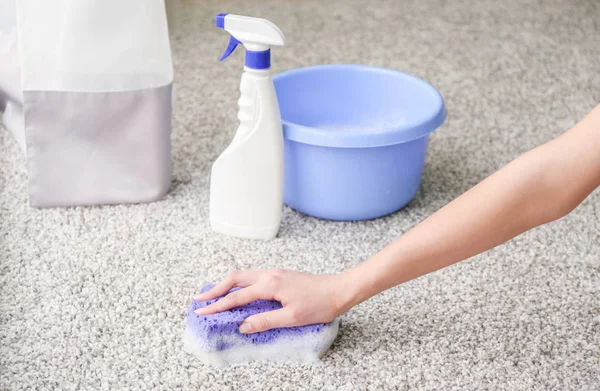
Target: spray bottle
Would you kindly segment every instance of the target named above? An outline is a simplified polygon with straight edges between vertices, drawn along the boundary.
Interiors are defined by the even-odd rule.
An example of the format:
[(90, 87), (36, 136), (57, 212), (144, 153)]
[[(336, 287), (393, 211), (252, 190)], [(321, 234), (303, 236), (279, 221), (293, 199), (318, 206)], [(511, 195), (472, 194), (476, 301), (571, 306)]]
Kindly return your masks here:
[(277, 26), (264, 19), (227, 14), (219, 14), (216, 19), (216, 26), (225, 30), (231, 34), (228, 46), (220, 61), (228, 57), (240, 43), (246, 48), (245, 68), (241, 79), (238, 118), (240, 122), (233, 140), (212, 166), (210, 189), (210, 218), (211, 228), (216, 232), (234, 236), (256, 239), (270, 239), (276, 236), (279, 230), (283, 201), (283, 134), (278, 101), (270, 73), (270, 47), (284, 45), (285, 37)]

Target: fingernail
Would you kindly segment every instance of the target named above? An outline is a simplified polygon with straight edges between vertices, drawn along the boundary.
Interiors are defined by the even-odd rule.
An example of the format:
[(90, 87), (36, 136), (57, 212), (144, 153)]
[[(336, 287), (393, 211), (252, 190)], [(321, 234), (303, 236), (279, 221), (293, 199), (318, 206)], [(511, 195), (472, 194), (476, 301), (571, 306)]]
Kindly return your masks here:
[(196, 314), (200, 315), (204, 314), (206, 307), (202, 307), (204, 308), (200, 308), (194, 311)]
[(193, 297), (195, 299), (193, 300), (201, 301), (203, 296), (204, 295), (197, 295)]
[(245, 322), (241, 324), (239, 328), (240, 333), (247, 334), (252, 332), (252, 325), (249, 323)]

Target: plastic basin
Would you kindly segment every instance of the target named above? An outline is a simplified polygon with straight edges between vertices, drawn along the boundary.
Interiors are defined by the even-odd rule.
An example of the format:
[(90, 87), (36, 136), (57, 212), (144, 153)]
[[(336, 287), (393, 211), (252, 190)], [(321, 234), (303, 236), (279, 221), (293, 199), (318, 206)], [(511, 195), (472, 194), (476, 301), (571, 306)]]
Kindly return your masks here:
[(315, 217), (332, 220), (361, 220), (377, 218), (398, 211), (413, 198), (419, 189), (426, 156), (429, 135), (445, 121), (447, 114), (442, 96), (433, 86), (414, 76), (393, 70), (357, 65), (324, 65), (286, 71), (273, 77), (281, 113), (284, 135), (284, 157), (285, 161), (284, 202), (293, 209)]

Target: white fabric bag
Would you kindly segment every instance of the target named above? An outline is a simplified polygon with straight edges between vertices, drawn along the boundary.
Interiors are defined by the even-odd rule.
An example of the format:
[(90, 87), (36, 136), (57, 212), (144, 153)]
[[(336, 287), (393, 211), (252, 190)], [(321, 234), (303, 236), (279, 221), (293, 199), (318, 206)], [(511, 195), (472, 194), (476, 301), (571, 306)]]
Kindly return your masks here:
[(30, 205), (40, 207), (149, 202), (162, 198), (169, 189), (171, 177), (171, 92), (173, 73), (164, 0), (0, 0), (0, 110), (4, 109), (3, 124), (14, 136), (27, 158)]

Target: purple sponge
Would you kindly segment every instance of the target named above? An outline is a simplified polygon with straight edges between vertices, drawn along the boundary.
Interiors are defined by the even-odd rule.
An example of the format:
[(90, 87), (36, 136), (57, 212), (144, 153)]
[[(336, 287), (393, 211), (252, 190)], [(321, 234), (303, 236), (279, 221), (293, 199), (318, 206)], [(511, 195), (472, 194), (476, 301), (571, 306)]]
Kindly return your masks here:
[[(282, 308), (281, 304), (276, 301), (259, 300), (224, 312), (208, 315), (198, 315), (193, 311), (213, 303), (220, 298), (204, 302), (192, 300), (187, 312), (186, 327), (183, 338), (186, 349), (206, 363), (221, 366), (255, 360), (262, 360), (280, 362), (317, 362), (327, 350), (334, 340), (337, 334), (339, 326), (339, 319), (326, 324), (319, 324), (297, 327), (274, 329), (252, 334), (243, 334), (238, 331), (241, 322), (251, 315)], [(202, 293), (207, 291), (215, 285), (209, 284), (200, 289)]]

